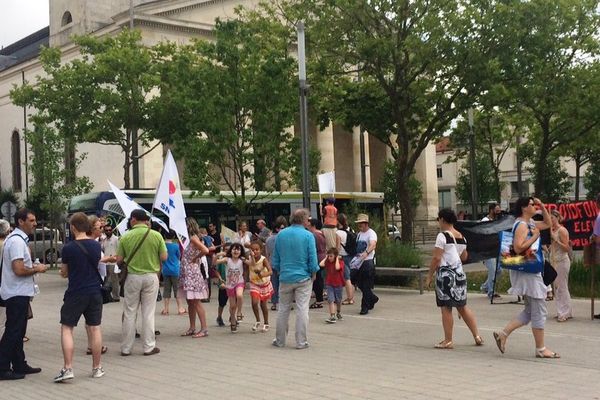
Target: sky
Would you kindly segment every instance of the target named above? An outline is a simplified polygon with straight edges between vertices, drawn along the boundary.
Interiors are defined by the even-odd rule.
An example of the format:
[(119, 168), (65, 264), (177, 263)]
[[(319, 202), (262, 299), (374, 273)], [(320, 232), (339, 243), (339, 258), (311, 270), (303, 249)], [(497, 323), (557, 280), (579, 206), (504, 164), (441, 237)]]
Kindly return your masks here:
[(0, 0), (0, 48), (5, 47), (45, 27), (49, 25), (49, 0)]

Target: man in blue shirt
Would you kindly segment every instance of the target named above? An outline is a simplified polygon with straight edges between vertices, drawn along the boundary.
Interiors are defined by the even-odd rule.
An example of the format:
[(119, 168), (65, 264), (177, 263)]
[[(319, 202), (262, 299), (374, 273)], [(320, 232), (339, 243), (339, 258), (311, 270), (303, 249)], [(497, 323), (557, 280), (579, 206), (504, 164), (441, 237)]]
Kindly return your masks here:
[(312, 283), (319, 268), (313, 235), (306, 228), (309, 222), (310, 212), (305, 209), (298, 209), (292, 214), (290, 227), (285, 229), (278, 233), (272, 258), (272, 267), (279, 275), (279, 309), (276, 330), (276, 337), (273, 341), (273, 345), (277, 347), (284, 347), (288, 328), (290, 311), (292, 300), (296, 300), (296, 329), (295, 336), (297, 349), (303, 349), (308, 348), (307, 329), (309, 318), (308, 313), (310, 296), (312, 291)]
[(4, 243), (2, 265), (2, 276), (0, 288), (0, 296), (6, 303), (6, 317), (5, 330), (0, 343), (0, 380), (9, 380), (22, 379), (28, 374), (41, 373), (41, 368), (30, 367), (25, 358), (23, 347), (23, 340), (27, 327), (27, 321), (28, 309), (31, 298), (40, 291), (34, 279), (35, 273), (45, 273), (48, 267), (43, 264), (33, 264), (28, 246), (28, 235), (34, 234), (37, 223), (35, 215), (27, 209), (20, 209), (15, 215), (15, 221), (18, 226), (7, 238)]

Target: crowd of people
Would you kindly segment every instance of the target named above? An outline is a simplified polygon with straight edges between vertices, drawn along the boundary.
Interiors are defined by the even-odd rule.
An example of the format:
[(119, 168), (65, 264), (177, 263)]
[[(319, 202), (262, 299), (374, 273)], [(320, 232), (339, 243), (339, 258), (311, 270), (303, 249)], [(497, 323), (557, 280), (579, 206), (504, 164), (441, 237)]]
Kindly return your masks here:
[[(175, 235), (152, 225), (148, 214), (142, 210), (134, 210), (129, 217), (128, 231), (119, 237), (100, 218), (79, 213), (72, 215), (69, 221), (73, 239), (63, 247), (60, 275), (68, 281), (60, 313), (61, 339), (64, 363), (54, 381), (58, 382), (73, 379), (74, 330), (83, 315), (88, 339), (87, 353), (92, 356), (92, 377), (99, 378), (106, 374), (100, 358), (109, 349), (103, 345), (101, 328), (103, 303), (122, 301), (121, 357), (132, 355), (136, 337), (140, 337), (144, 357), (161, 353), (156, 344), (155, 318), (157, 301), (162, 297), (161, 315), (169, 316), (171, 299), (175, 297), (177, 314), (189, 316), (189, 325), (180, 335), (202, 339), (209, 335), (206, 305), (210, 300), (213, 285), (218, 291), (217, 326), (225, 327), (224, 311), (229, 303), (228, 323), (231, 333), (236, 333), (243, 318), (244, 293), (248, 288), (255, 321), (251, 327), (252, 332), (270, 332), (269, 311), (278, 311), (273, 346), (286, 347), (290, 312), (295, 309), (295, 348), (309, 348), (308, 333), (309, 309), (322, 308), (326, 298), (329, 313), (325, 323), (333, 324), (343, 319), (342, 306), (354, 304), (355, 288), (361, 291), (360, 315), (371, 313), (380, 298), (373, 292), (377, 235), (370, 227), (368, 214), (359, 214), (356, 219), (357, 233), (349, 228), (347, 215), (338, 212), (332, 199), (322, 210), (323, 220), (311, 218), (307, 209), (294, 210), (289, 221), (283, 216), (275, 218), (272, 232), (264, 220), (258, 220), (255, 234), (249, 233), (247, 222), (241, 222), (236, 237), (224, 238), (213, 222), (204, 230), (192, 217), (186, 220), (190, 244), (183, 249)], [(34, 276), (47, 270), (47, 265), (32, 262), (27, 238), (35, 231), (36, 219), (33, 212), (23, 209), (15, 215), (16, 226), (12, 233), (8, 223), (0, 219), (0, 238), (3, 245), (0, 295), (6, 310), (5, 330), (0, 341), (0, 380), (21, 379), (42, 370), (27, 364), (23, 346), (31, 300), (40, 291)], [(440, 349), (453, 349), (453, 307), (457, 310), (471, 332), (476, 345), (483, 345), (474, 313), (467, 305), (467, 281), (461, 264), (468, 258), (466, 239), (454, 226), (458, 219), (453, 210), (443, 209), (437, 214), (440, 231), (436, 238), (427, 284), (435, 283), (436, 305), (440, 307), (444, 339), (433, 347)], [(522, 198), (516, 202), (513, 246), (516, 254), (524, 252), (538, 240), (542, 229), (551, 230), (547, 257), (557, 271), (556, 287), (557, 320), (562, 323), (573, 317), (568, 288), (568, 278), (571, 256), (568, 232), (564, 227), (559, 213), (549, 211), (538, 198)], [(508, 338), (514, 330), (531, 323), (537, 358), (560, 358), (557, 353), (547, 348), (544, 339), (547, 287), (540, 274), (510, 270), (511, 294), (524, 298), (524, 309), (493, 336), (499, 350), (504, 354)], [(488, 268), (488, 280), (498, 278), (497, 263), (493, 259), (493, 268)], [(497, 217), (499, 208), (494, 205), (490, 207), (489, 220)], [(600, 224), (597, 220), (594, 233), (600, 239)], [(493, 297), (493, 288), (488, 281), (484, 287)], [(533, 220), (536, 213), (541, 214), (541, 221)]]

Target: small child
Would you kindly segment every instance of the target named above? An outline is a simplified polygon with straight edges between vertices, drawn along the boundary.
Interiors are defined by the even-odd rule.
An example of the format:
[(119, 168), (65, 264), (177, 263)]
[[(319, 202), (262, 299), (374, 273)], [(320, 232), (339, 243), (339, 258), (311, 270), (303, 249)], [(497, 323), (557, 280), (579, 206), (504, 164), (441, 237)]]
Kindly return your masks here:
[(229, 302), (230, 318), (230, 328), (232, 333), (237, 332), (238, 321), (243, 319), (242, 311), (243, 293), (245, 287), (244, 272), (244, 265), (242, 257), (245, 248), (239, 243), (233, 243), (229, 249), (225, 257), (223, 253), (219, 253), (219, 257), (216, 261), (217, 264), (226, 264), (226, 277), (225, 288), (227, 292)]
[(331, 324), (336, 323), (337, 320), (342, 320), (341, 307), (344, 283), (344, 261), (338, 257), (338, 250), (335, 248), (330, 248), (327, 252), (327, 256), (320, 263), (320, 267), (326, 269), (326, 278), (325, 282), (327, 294), (327, 300), (329, 305), (330, 317), (325, 321)]
[(180, 263), (181, 254), (179, 244), (173, 231), (171, 231), (163, 234), (167, 248), (168, 258), (161, 264), (161, 271), (163, 278), (163, 295), (162, 295), (164, 303), (163, 309), (161, 312), (162, 315), (169, 315), (169, 305), (172, 293), (176, 300), (179, 315), (182, 315), (186, 313), (186, 309), (182, 306), (180, 298), (177, 295), (177, 289), (179, 285)]
[(266, 333), (269, 329), (268, 310), (267, 302), (272, 296), (274, 291), (271, 281), (272, 269), (267, 258), (262, 255), (263, 249), (262, 243), (256, 241), (251, 243), (250, 248), (251, 251), (249, 260), (246, 263), (249, 269), (250, 291), (252, 306), (256, 321), (251, 331), (256, 332), (260, 329), (260, 317), (259, 304), (263, 314), (264, 323), (261, 331)]

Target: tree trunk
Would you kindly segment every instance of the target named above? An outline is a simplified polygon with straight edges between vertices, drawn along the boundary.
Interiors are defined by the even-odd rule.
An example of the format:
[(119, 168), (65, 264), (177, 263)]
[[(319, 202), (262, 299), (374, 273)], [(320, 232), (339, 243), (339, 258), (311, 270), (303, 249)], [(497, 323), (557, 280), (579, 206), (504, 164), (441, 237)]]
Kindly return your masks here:
[(409, 185), (409, 177), (405, 172), (410, 170), (400, 165), (396, 159), (396, 179), (398, 186), (398, 196), (402, 227), (401, 228), (401, 239), (403, 243), (408, 244), (412, 243), (414, 238), (414, 212)]
[(131, 162), (130, 158), (131, 140), (131, 131), (126, 129), (126, 144), (122, 149), (125, 157), (124, 162), (124, 188), (129, 190), (130, 186), (130, 168)]
[(549, 146), (548, 140), (549, 136), (549, 121), (545, 120), (547, 121), (542, 122), (540, 127), (542, 131), (542, 140), (538, 148), (538, 152), (535, 163), (535, 167), (536, 171), (534, 184), (535, 196), (542, 198), (543, 201), (546, 196), (546, 182), (544, 172), (545, 167), (547, 159), (549, 155), (548, 145)]
[(580, 193), (579, 192), (580, 174), (581, 164), (582, 164), (581, 155), (576, 155), (574, 159), (575, 163), (575, 172), (576, 170), (575, 177), (575, 201), (578, 202), (579, 200)]

